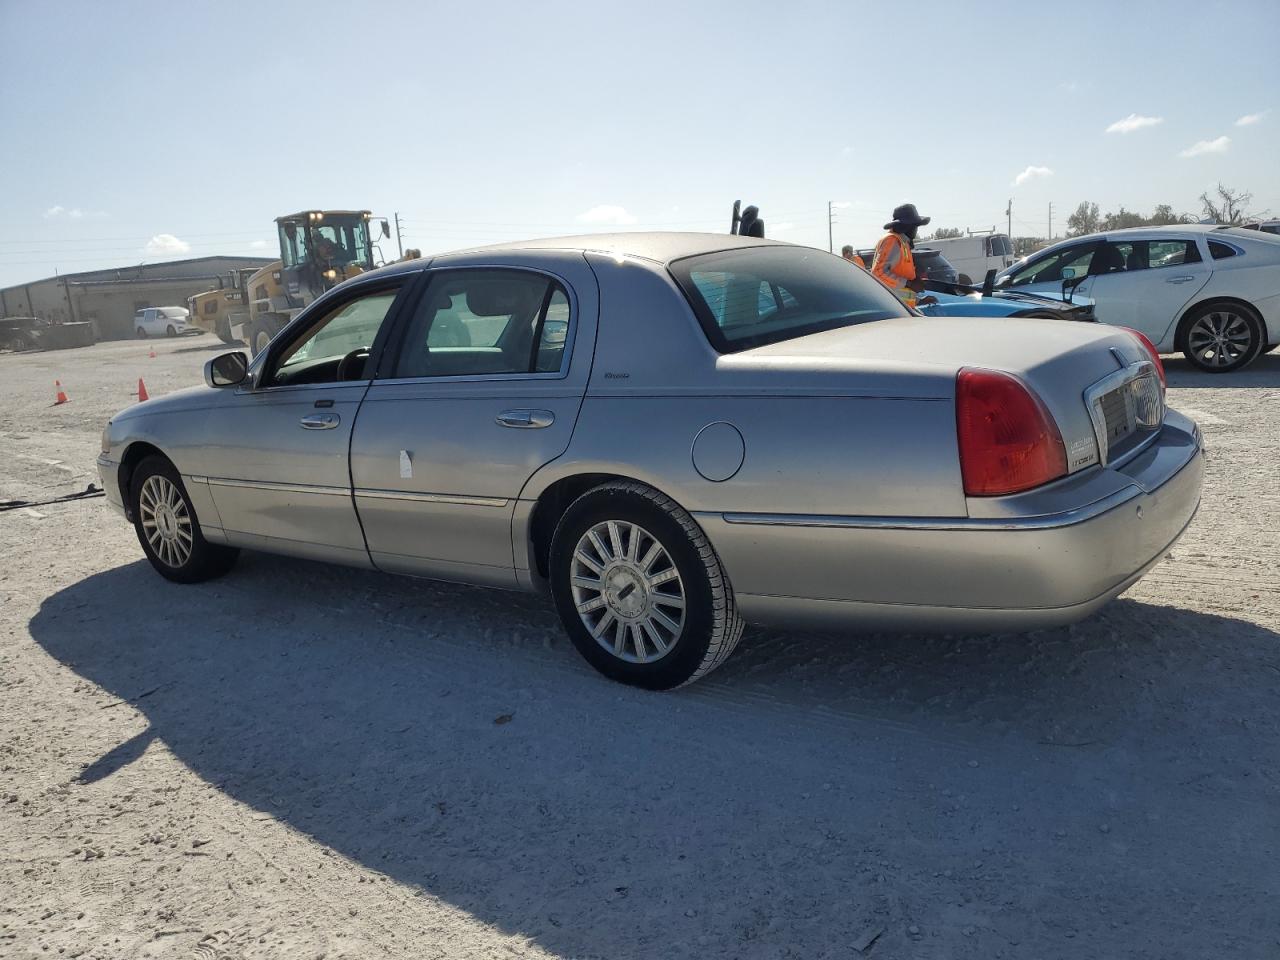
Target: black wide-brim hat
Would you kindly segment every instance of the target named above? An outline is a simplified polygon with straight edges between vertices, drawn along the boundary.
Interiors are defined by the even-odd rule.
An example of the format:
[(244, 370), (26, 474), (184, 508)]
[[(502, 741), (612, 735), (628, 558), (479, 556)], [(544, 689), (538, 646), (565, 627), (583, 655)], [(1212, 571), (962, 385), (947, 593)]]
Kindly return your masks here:
[(899, 206), (893, 210), (893, 220), (883, 226), (887, 230), (900, 226), (922, 226), (930, 223), (931, 217), (921, 217), (914, 204), (907, 203)]

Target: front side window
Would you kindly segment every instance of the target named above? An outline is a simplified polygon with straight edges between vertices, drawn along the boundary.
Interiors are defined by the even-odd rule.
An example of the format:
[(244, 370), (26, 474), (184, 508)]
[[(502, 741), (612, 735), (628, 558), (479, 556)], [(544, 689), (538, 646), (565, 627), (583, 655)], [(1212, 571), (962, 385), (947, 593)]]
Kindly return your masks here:
[(1099, 245), (1095, 241), (1083, 244), (1073, 245), (1033, 260), (1008, 274), (1007, 285), (1018, 286), (1047, 282), (1058, 283), (1062, 282), (1064, 269), (1070, 268), (1074, 270), (1074, 276), (1083, 277), (1089, 271), (1096, 251)]
[(368, 294), (333, 308), (317, 319), (284, 350), (277, 360), (273, 373), (266, 380), (272, 386), (306, 383), (330, 383), (366, 379), (364, 368), (368, 352), (387, 317), (398, 293), (395, 288)]
[(868, 273), (839, 258), (803, 247), (780, 246), (741, 248), (674, 261), (669, 268), (689, 302), (713, 347), (720, 352), (732, 352), (840, 327), (910, 314), (900, 301)]
[(444, 270), (434, 274), (407, 328), (394, 371), (395, 378), (544, 373), (560, 371), (569, 328), (569, 301), (566, 291), (550, 277), (527, 271), (505, 269)]

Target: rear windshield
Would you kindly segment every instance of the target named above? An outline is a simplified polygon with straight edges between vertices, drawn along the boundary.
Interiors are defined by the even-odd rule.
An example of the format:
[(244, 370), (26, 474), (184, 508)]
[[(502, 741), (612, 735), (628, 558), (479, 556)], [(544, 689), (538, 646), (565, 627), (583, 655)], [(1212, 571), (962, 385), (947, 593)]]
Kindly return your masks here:
[(810, 248), (788, 246), (742, 248), (677, 260), (669, 268), (689, 301), (713, 347), (721, 353), (733, 352), (844, 326), (910, 315), (904, 304), (864, 270), (836, 256)]

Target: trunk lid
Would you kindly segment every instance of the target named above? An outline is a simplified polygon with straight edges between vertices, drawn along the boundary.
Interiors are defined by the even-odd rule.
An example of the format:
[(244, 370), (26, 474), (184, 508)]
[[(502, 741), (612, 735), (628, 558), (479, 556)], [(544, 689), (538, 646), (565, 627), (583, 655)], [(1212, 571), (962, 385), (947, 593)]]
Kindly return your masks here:
[[(1135, 337), (1114, 326), (1067, 321), (995, 318), (903, 317), (859, 324), (775, 343), (722, 357), (722, 366), (742, 372), (786, 371), (790, 377), (806, 374), (815, 387), (829, 388), (837, 378), (853, 386), (868, 371), (893, 371), (892, 380), (876, 377), (878, 390), (888, 396), (920, 396), (920, 385), (927, 383), (934, 397), (954, 399), (955, 376), (963, 366), (993, 369), (1016, 375), (1040, 396), (1059, 427), (1066, 449), (1069, 473), (1100, 462), (1099, 449), (1108, 449), (1096, 431), (1108, 429), (1105, 413), (1095, 427), (1104, 398), (1116, 429), (1127, 399), (1109, 395), (1128, 388), (1126, 376), (1115, 376), (1124, 369), (1137, 376), (1139, 364), (1150, 359)], [(1086, 395), (1107, 378), (1112, 378), (1104, 395)], [(1126, 446), (1111, 442), (1112, 459)], [(901, 389), (893, 392), (896, 379)]]

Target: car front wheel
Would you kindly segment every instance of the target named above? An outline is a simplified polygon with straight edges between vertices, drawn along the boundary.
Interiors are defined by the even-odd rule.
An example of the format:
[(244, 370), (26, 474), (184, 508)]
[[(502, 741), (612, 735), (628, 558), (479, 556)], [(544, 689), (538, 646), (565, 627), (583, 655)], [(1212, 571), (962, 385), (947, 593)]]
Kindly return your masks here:
[(131, 485), (134, 525), (140, 543), (154, 569), (167, 579), (182, 583), (195, 583), (221, 576), (231, 568), (240, 553), (237, 549), (209, 543), (204, 537), (179, 473), (166, 458), (151, 455), (143, 460), (134, 471)]
[(1245, 307), (1232, 303), (1205, 304), (1190, 312), (1183, 322), (1184, 333), (1182, 339), (1184, 356), (1197, 368), (1210, 373), (1225, 373), (1239, 370), (1254, 360), (1264, 347), (1261, 324), (1256, 316)]
[(141, 339), (145, 339), (147, 337), (147, 333), (144, 327), (138, 326), (136, 330), (136, 334), (137, 338)]
[(609, 678), (646, 689), (665, 690), (694, 681), (722, 663), (737, 644), (743, 629), (731, 586), (716, 552), (691, 516), (670, 498), (640, 483), (618, 482), (595, 487), (574, 501), (557, 524), (550, 551), (551, 587), (559, 615), (576, 648), (592, 666)]

